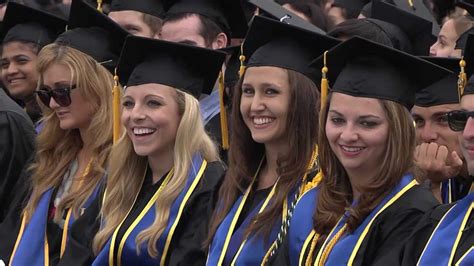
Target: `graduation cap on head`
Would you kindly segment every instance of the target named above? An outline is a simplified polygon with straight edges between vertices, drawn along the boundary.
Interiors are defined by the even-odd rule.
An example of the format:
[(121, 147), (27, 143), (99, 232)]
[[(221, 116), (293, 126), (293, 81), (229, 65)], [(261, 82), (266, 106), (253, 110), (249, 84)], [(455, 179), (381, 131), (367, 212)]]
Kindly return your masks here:
[(432, 22), (432, 33), (435, 37), (439, 34), (440, 28), (436, 21), (435, 17), (433, 15), (429, 9), (424, 3), (424, 0), (394, 0), (395, 5), (400, 8), (417, 16), (424, 18), (424, 19)]
[(314, 69), (310, 67), (311, 61), (318, 57), (326, 50), (341, 42), (329, 36), (316, 33), (294, 26), (261, 16), (255, 16), (243, 44), (243, 54), (248, 60), (247, 67), (258, 66), (273, 66), (293, 70), (305, 75), (312, 80), (316, 82), (319, 76), (319, 69)]
[(226, 53), (228, 57), (228, 59), (226, 65), (224, 76), (224, 83), (225, 87), (233, 89), (240, 77), (239, 78), (240, 63), (241, 65), (240, 58), (241, 46), (239, 45), (235, 45), (237, 46), (231, 46), (220, 49), (222, 51)]
[(347, 18), (357, 18), (366, 4), (367, 4), (371, 1), (369, 0), (334, 0), (332, 6), (335, 6), (343, 8), (346, 10)]
[(245, 36), (248, 27), (244, 12), (241, 5), (240, 0), (167, 0), (165, 3), (166, 16), (188, 13), (195, 13), (206, 17), (217, 23), (225, 33), (229, 35), (230, 38), (242, 38)]
[(131, 10), (136, 11), (147, 14), (157, 17), (162, 18), (165, 12), (164, 7), (161, 0), (112, 0), (110, 7), (110, 12), (119, 11)]
[(53, 42), (59, 34), (65, 30), (67, 22), (61, 18), (51, 14), (14, 2), (10, 2), (7, 6), (6, 12), (2, 26), (1, 37), (3, 39), (3, 43), (14, 41), (22, 41), (35, 43), (41, 48), (48, 44)]
[[(459, 75), (461, 71), (460, 60), (455, 58), (429, 57), (421, 57), (424, 59), (435, 64), (450, 70), (452, 73), (447, 74), (444, 78), (417, 92), (416, 96), (415, 105), (425, 107), (429, 107), (438, 105), (459, 103), (460, 96), (459, 89)], [(471, 76), (474, 71), (474, 61), (471, 63), (467, 63), (464, 69), (467, 77)], [(466, 62), (470, 62), (472, 58), (466, 58)]]
[(151, 83), (162, 84), (186, 91), (197, 98), (203, 93), (209, 94), (213, 88), (225, 59), (225, 53), (218, 51), (176, 43), (134, 36), (128, 36), (122, 51), (117, 69), (120, 80), (125, 86), (133, 86)]
[(432, 31), (433, 23), (425, 18), (418, 16), (411, 12), (408, 12), (400, 8), (384, 2), (378, 1), (374, 1), (372, 4), (372, 9), (371, 18), (381, 20), (395, 25), (403, 31), (409, 39), (412, 49), (412, 53), (416, 55), (428, 55), (430, 47), (436, 40), (436, 37), (432, 35)]
[(264, 11), (262, 15), (269, 16), (279, 21), (308, 30), (309, 31), (316, 32), (322, 34), (326, 33), (321, 29), (307, 21), (301, 18), (297, 15), (286, 9), (277, 3), (271, 0), (249, 0), (249, 2), (260, 8), (260, 9)]
[(72, 3), (68, 27), (68, 31), (65, 32), (58, 37), (56, 43), (68, 46), (76, 49), (92, 57), (113, 73), (119, 57), (122, 46), (128, 33), (116, 23), (93, 7), (81, 0), (73, 0)]
[(439, 80), (450, 71), (429, 62), (406, 53), (368, 40), (358, 37), (354, 37), (346, 41), (329, 50), (326, 56), (322, 56), (313, 62), (313, 67), (320, 68), (326, 67), (327, 72), (325, 77), (332, 83), (331, 92), (338, 92), (357, 97), (363, 97), (374, 98), (393, 101), (401, 104), (410, 110), (414, 103), (415, 97), (415, 92)]

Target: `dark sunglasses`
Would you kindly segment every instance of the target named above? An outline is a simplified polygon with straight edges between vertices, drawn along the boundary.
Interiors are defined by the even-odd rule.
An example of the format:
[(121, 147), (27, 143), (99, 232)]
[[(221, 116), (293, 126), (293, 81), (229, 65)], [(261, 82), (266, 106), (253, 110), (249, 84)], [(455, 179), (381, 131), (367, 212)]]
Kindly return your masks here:
[(71, 103), (71, 99), (70, 95), (71, 91), (72, 90), (76, 88), (76, 85), (73, 85), (69, 87), (64, 87), (51, 90), (50, 90), (43, 88), (40, 89), (35, 92), (38, 96), (39, 98), (45, 106), (49, 107), (50, 102), (51, 98), (53, 98), (57, 104), (63, 107), (69, 106)]
[(448, 113), (447, 113), (449, 128), (450, 126), (451, 130), (459, 132), (459, 131), (463, 131), (469, 118), (472, 117), (474, 118), (474, 112), (470, 112), (466, 111), (456, 110), (457, 111), (452, 111)]

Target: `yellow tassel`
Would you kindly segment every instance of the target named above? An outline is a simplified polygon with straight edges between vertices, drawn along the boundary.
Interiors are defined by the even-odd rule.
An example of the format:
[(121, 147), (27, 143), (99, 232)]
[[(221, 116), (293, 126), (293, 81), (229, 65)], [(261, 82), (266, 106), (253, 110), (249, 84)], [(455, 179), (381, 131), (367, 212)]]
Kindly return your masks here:
[(325, 51), (323, 57), (324, 55), (323, 63), (324, 65), (321, 71), (322, 72), (321, 85), (321, 102), (320, 107), (322, 111), (324, 107), (325, 106), (328, 92), (328, 84), (327, 75), (328, 69), (326, 65), (327, 61), (326, 62), (327, 52), (329, 51)]
[(466, 63), (466, 62), (463, 57), (462, 57), (459, 63), (461, 69), (458, 78), (458, 85), (457, 83), (459, 100), (460, 101), (462, 94), (463, 96), (465, 85), (466, 87), (467, 79), (467, 75), (465, 71)]
[(117, 143), (119, 138), (120, 138), (120, 99), (121, 95), (119, 83), (119, 78), (117, 74), (117, 69), (115, 69), (114, 81), (114, 85), (112, 93), (113, 95), (113, 144)]
[(414, 4), (413, 0), (408, 0), (408, 3), (410, 7), (414, 10), (416, 9), (414, 5)]
[(222, 143), (222, 147), (225, 151), (229, 149), (229, 138), (228, 129), (227, 114), (224, 102), (225, 91), (224, 78), (223, 72), (221, 71), (218, 78), (219, 82), (219, 92), (220, 102), (219, 100), (220, 108), (220, 119), (221, 127)]
[(103, 0), (97, 0), (97, 10), (101, 12), (103, 12), (102, 3), (103, 5)]
[(239, 77), (240, 79), (243, 75), (245, 71), (245, 60), (246, 58), (244, 54), (243, 53), (243, 42), (241, 45), (241, 49), (239, 58), (240, 64), (239, 73)]

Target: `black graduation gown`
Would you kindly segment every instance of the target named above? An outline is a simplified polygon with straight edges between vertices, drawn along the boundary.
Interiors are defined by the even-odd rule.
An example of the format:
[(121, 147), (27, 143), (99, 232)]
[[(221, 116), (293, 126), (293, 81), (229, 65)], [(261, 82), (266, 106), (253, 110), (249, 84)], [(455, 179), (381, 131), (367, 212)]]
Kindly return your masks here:
[[(204, 265), (206, 260), (206, 251), (202, 248), (203, 243), (206, 238), (211, 215), (215, 205), (215, 200), (224, 171), (222, 163), (218, 162), (212, 162), (207, 165), (200, 183), (189, 199), (184, 209), (183, 215), (178, 223), (175, 233), (172, 239), (166, 261), (165, 265)], [(99, 215), (102, 198), (100, 195), (79, 219), (75, 223), (72, 227), (70, 233), (69, 242), (63, 257), (58, 265), (70, 266), (75, 265), (91, 265), (95, 257), (92, 250), (92, 241), (100, 226), (100, 220)], [(139, 193), (137, 200), (118, 233), (117, 239), (121, 238), (128, 227), (127, 225), (131, 225), (160, 186), (160, 182), (153, 184), (151, 182), (151, 171), (147, 171), (144, 183)]]
[[(438, 204), (437, 200), (433, 197), (432, 193), (425, 188), (419, 186), (415, 186), (408, 191), (378, 216), (375, 220), (371, 228), (363, 241), (354, 261), (354, 265), (400, 265), (402, 254), (403, 245), (407, 240), (414, 227), (422, 216), (428, 211)], [(271, 265), (289, 265), (288, 243), (285, 243), (273, 261)], [(304, 261), (305, 261), (308, 254), (304, 254)], [(318, 252), (318, 246), (315, 251)], [(314, 260), (317, 257), (313, 255)]]
[(211, 138), (217, 145), (219, 149), (219, 154), (222, 161), (227, 163), (227, 151), (225, 151), (222, 147), (222, 138), (221, 125), (220, 118), (221, 114), (219, 113), (210, 120), (205, 126), (206, 131)]
[(18, 182), (20, 175), (28, 160), (34, 151), (35, 137), (36, 133), (32, 121), (20, 106), (18, 106), (0, 87), (0, 178), (0, 222), (3, 221), (15, 195), (15, 187), (19, 185)]
[[(454, 203), (450, 204), (445, 204), (437, 207), (423, 216), (411, 234), (404, 247), (403, 260), (401, 265), (415, 265), (418, 261), (431, 235), (436, 227), (447, 211), (449, 211), (454, 204)], [(471, 213), (464, 231), (462, 235), (457, 249), (454, 256), (454, 261), (458, 261), (474, 244), (474, 215)]]

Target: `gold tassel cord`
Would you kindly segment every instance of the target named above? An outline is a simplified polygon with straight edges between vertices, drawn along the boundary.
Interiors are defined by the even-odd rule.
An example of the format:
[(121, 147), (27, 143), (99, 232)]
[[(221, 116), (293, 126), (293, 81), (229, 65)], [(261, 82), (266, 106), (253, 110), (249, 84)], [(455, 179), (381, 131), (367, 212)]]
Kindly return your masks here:
[(229, 138), (228, 127), (227, 114), (224, 102), (225, 91), (224, 76), (222, 71), (221, 71), (218, 78), (219, 94), (220, 102), (219, 100), (220, 108), (220, 119), (221, 127), (222, 143), (222, 147), (225, 151), (229, 149)]
[(465, 71), (466, 63), (466, 62), (463, 57), (462, 57), (460, 61), (459, 60), (460, 72), (458, 78), (458, 85), (457, 83), (459, 100), (460, 101), (462, 94), (463, 96), (465, 85), (466, 87), (467, 79), (467, 75)]
[(245, 62), (246, 58), (244, 54), (243, 53), (243, 42), (240, 47), (240, 54), (239, 58), (240, 64), (239, 73), (239, 77), (240, 79), (243, 75), (245, 71)]
[(97, 0), (97, 10), (101, 12), (103, 12), (103, 7), (102, 9), (103, 1), (104, 0)]
[(316, 232), (312, 240), (311, 244), (306, 261), (305, 262), (305, 266), (312, 266), (313, 258), (314, 258), (313, 255), (314, 255), (317, 243), (319, 241), (320, 235), (317, 233)]
[(328, 85), (327, 74), (328, 70), (327, 65), (327, 55), (328, 51), (325, 51), (323, 55), (323, 63), (324, 65), (322, 69), (321, 70), (322, 75), (321, 82), (321, 100), (320, 107), (322, 111), (324, 107), (325, 106), (328, 92)]
[(117, 74), (117, 70), (115, 69), (114, 81), (114, 85), (112, 93), (113, 95), (113, 144), (117, 143), (120, 137), (120, 100), (121, 94), (119, 84), (119, 78)]

